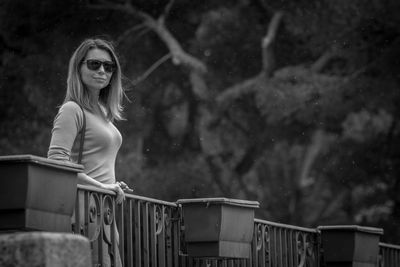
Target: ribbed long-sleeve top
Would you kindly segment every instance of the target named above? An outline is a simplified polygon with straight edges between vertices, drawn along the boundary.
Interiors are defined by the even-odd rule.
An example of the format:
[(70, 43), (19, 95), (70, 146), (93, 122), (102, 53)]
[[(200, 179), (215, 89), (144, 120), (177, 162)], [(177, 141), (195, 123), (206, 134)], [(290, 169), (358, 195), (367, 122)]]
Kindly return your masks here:
[[(84, 167), (84, 171), (87, 175), (96, 180), (103, 183), (115, 183), (115, 162), (117, 154), (122, 142), (122, 136), (118, 130), (111, 121), (107, 121), (102, 117), (85, 109), (86, 125), (85, 138), (81, 163)], [(81, 109), (77, 103), (70, 101), (61, 106), (55, 118), (53, 127), (51, 140), (48, 152), (48, 158), (59, 160), (65, 160), (77, 162), (79, 152), (80, 138), (80, 134), (83, 124), (83, 114)]]

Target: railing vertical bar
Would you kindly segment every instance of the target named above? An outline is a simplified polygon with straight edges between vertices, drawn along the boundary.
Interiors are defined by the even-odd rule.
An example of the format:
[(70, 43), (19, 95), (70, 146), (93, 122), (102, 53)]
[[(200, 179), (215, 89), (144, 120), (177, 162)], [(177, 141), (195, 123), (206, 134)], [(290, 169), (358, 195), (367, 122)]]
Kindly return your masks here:
[(272, 266), (272, 262), (271, 247), (272, 239), (271, 234), (272, 236), (271, 231), (271, 226), (266, 225), (266, 229), (268, 232), (268, 237), (266, 245), (265, 252), (267, 253), (268, 259), (267, 257), (268, 266)]
[(186, 266), (186, 263), (183, 262), (183, 257), (179, 255), (181, 254), (180, 247), (180, 235), (181, 237), (180, 228), (180, 224), (181, 220), (179, 212), (179, 208), (177, 208), (173, 210), (172, 215), (173, 220), (171, 222), (172, 238), (172, 242), (173, 248), (172, 246), (173, 256), (173, 261), (174, 267), (178, 266), (181, 262), (182, 267)]
[(150, 225), (150, 241), (151, 255), (150, 253), (151, 266), (157, 266), (157, 245), (156, 226), (156, 215), (157, 217), (156, 210), (156, 204), (152, 203), (150, 203), (149, 206), (149, 211), (150, 217), (149, 215)]
[(260, 224), (256, 223), (254, 225), (253, 237), (252, 246), (252, 253), (251, 262), (251, 266), (256, 267), (258, 266), (258, 253), (257, 249), (258, 245), (257, 243), (258, 227), (258, 225)]
[(165, 236), (166, 234), (165, 207), (163, 204), (161, 207), (161, 212), (160, 216), (161, 216), (160, 220), (159, 227), (161, 227), (161, 232), (158, 233), (158, 259), (159, 267), (165, 267), (166, 265), (166, 252), (165, 254), (166, 248), (166, 241)]
[(389, 260), (389, 265), (391, 266), (395, 266), (394, 251), (395, 250), (389, 249), (389, 255), (390, 253)]
[(100, 211), (101, 223), (100, 232), (97, 240), (98, 252), (98, 262), (101, 263), (102, 263), (103, 251), (105, 249), (103, 246), (104, 227), (104, 213), (103, 200), (104, 196), (102, 193), (99, 197), (100, 207)]
[(279, 259), (280, 261), (279, 254), (279, 228), (275, 227), (274, 228), (274, 243), (273, 241), (274, 247), (274, 256), (275, 258), (274, 265), (272, 266), (279, 267)]
[(194, 259), (190, 257), (188, 257), (188, 261), (187, 264), (188, 262), (187, 266), (189, 267), (193, 267), (193, 266), (195, 259)]
[(299, 243), (298, 245), (299, 232), (297, 230), (295, 233), (295, 243), (294, 250), (295, 254), (294, 252), (295, 258), (295, 266), (298, 266), (299, 264), (299, 254), (298, 247)]
[[(75, 208), (74, 215), (75, 215), (74, 228), (75, 228), (74, 231), (76, 234), (82, 234), (85, 236), (87, 236), (87, 234), (83, 233), (81, 233), (80, 228), (80, 208), (81, 204), (80, 199), (80, 195), (85, 193), (81, 193), (84, 191), (78, 190), (76, 197)], [(87, 209), (86, 208), (85, 203), (81, 203), (83, 204), (83, 210)]]
[(261, 266), (264, 267), (265, 267), (266, 261), (266, 252), (265, 254), (266, 242), (265, 238), (266, 230), (266, 226), (264, 225), (262, 225), (261, 230), (261, 247), (260, 251), (261, 255), (260, 256)]
[(314, 240), (314, 246), (313, 250), (315, 253), (314, 260), (316, 264), (314, 265), (317, 267), (319, 267), (320, 263), (320, 248), (319, 235), (316, 233), (313, 234)]
[(127, 253), (126, 257), (127, 261), (127, 267), (133, 267), (133, 249), (134, 251), (133, 242), (133, 234), (132, 227), (134, 227), (132, 212), (133, 207), (132, 206), (132, 199), (128, 199), (127, 202), (127, 210), (126, 217), (127, 223), (126, 221), (127, 235), (127, 240), (126, 245), (127, 249)]
[(144, 265), (145, 267), (149, 267), (150, 265), (150, 248), (149, 231), (150, 233), (149, 224), (149, 204), (147, 201), (145, 204), (144, 202), (143, 219), (143, 259)]
[(280, 267), (281, 267), (280, 261), (281, 262), (280, 248), (281, 244), (280, 239), (281, 229), (277, 227), (276, 230), (275, 248), (276, 261), (275, 266)]
[(392, 249), (389, 250), (391, 255), (390, 257), (390, 261), (391, 261), (390, 265), (395, 266), (395, 251)]
[(142, 219), (141, 212), (142, 214), (141, 207), (141, 201), (137, 200), (133, 203), (135, 203), (134, 208), (134, 212), (135, 232), (135, 256), (136, 266), (134, 267), (140, 267), (142, 263), (142, 225), (141, 223)]
[[(81, 191), (80, 195), (78, 191), (78, 200), (79, 204), (77, 205), (83, 204), (83, 210), (81, 215), (81, 210), (77, 210), (75, 216), (76, 214), (76, 225), (77, 229), (76, 229), (78, 234), (81, 234), (87, 237), (89, 236), (89, 230), (88, 232), (89, 222), (89, 200), (90, 192), (86, 191)], [(98, 249), (98, 247), (94, 247), (94, 242), (96, 242), (95, 240), (90, 242), (91, 249), (92, 255), (99, 255), (97, 251), (97, 254), (92, 252), (95, 252), (92, 250), (97, 249)], [(81, 220), (83, 220), (83, 225), (81, 230), (81, 228)], [(96, 262), (100, 261), (99, 260), (99, 257), (97, 257)], [(83, 203), (82, 203), (81, 199), (83, 198)], [(83, 218), (80, 217), (83, 215)]]
[(113, 216), (112, 221), (109, 227), (110, 227), (111, 248), (111, 252), (113, 255), (113, 257), (110, 257), (110, 261), (112, 262), (112, 266), (117, 266), (117, 251), (116, 232), (117, 227), (116, 222), (116, 212), (115, 199), (113, 196), (111, 203), (112, 207), (111, 205), (112, 212), (111, 210), (111, 216)]
[(173, 248), (172, 250), (173, 244), (172, 230), (173, 224), (172, 216), (172, 211), (170, 207), (168, 207), (166, 213), (167, 211), (167, 219), (168, 219), (165, 224), (166, 246), (166, 256), (167, 260), (166, 265), (168, 267), (173, 267)]
[(117, 212), (117, 216), (116, 216), (119, 234), (119, 251), (121, 259), (122, 266), (125, 266), (125, 253), (124, 249), (125, 245), (125, 238), (124, 219), (124, 202), (122, 202), (118, 207)]
[(275, 258), (274, 251), (274, 228), (273, 226), (269, 226), (269, 261), (268, 265), (269, 267), (273, 267), (274, 265), (274, 260), (275, 262), (274, 256)]
[(183, 265), (184, 266), (186, 267), (190, 267), (192, 263), (191, 264), (192, 259), (190, 257), (186, 257), (185, 256), (181, 257), (181, 258)]
[(293, 251), (293, 230), (290, 230), (289, 233), (289, 238), (288, 236), (289, 240), (288, 248), (289, 252), (288, 250), (289, 258), (288, 256), (289, 260), (289, 267), (294, 267), (294, 261), (293, 256), (294, 258)]
[(288, 259), (289, 261), (288, 252), (288, 229), (285, 229), (284, 231), (283, 240), (284, 244), (283, 242), (283, 249), (285, 252), (283, 265), (284, 267), (288, 267)]
[(284, 229), (280, 228), (279, 229), (279, 254), (280, 258), (279, 263), (279, 267), (283, 267), (284, 256), (283, 251), (283, 235)]
[[(89, 228), (88, 230), (89, 224), (89, 210), (90, 206), (89, 205), (89, 201), (90, 193), (86, 191), (84, 191), (83, 194), (83, 201), (84, 209), (82, 213), (80, 211), (76, 212), (78, 213), (77, 218), (78, 218), (77, 223), (78, 233), (85, 235), (83, 236), (88, 236), (89, 232)], [(81, 220), (83, 220), (83, 224), (82, 226), (81, 224)], [(82, 216), (80, 215), (83, 215), (83, 218), (79, 218)]]
[(274, 248), (274, 259), (275, 259), (273, 263), (273, 265), (274, 267), (278, 267), (279, 258), (278, 251), (278, 228), (276, 227), (274, 227), (274, 240), (273, 244)]
[(383, 251), (382, 266), (386, 267), (389, 266), (391, 267), (390, 261), (389, 256), (390, 258), (390, 250), (386, 248), (384, 248)]

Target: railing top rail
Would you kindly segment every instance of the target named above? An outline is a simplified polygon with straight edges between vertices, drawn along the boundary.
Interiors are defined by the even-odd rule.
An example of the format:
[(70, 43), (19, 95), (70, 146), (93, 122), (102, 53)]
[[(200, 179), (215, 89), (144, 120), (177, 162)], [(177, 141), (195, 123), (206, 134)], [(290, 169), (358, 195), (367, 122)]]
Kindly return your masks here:
[(317, 229), (301, 227), (292, 225), (285, 224), (268, 221), (267, 220), (255, 219), (254, 221), (258, 223), (261, 223), (273, 226), (295, 230), (312, 233), (317, 233), (318, 231)]
[(390, 248), (400, 250), (400, 245), (391, 244), (387, 243), (384, 243), (380, 242), (379, 245), (381, 247)]
[[(140, 200), (153, 203), (168, 206), (175, 207), (179, 206), (176, 203), (172, 202), (165, 201), (137, 195), (131, 194), (125, 194), (126, 198)], [(102, 189), (92, 186), (86, 185), (78, 185), (78, 189), (79, 189), (101, 193), (113, 195), (116, 193), (110, 190)]]

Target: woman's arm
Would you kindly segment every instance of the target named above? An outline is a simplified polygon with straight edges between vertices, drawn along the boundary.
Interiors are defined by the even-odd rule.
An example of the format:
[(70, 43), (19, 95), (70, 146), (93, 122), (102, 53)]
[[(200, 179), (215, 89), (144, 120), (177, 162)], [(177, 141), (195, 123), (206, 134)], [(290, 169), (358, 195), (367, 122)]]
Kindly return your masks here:
[(125, 196), (124, 192), (118, 183), (109, 184), (105, 184), (98, 181), (92, 178), (86, 174), (84, 173), (78, 173), (78, 182), (79, 184), (88, 185), (94, 186), (103, 189), (110, 190), (115, 192), (117, 196), (116, 200), (119, 205), (125, 198)]
[(73, 102), (67, 102), (61, 106), (58, 113), (55, 118), (52, 133), (51, 139), (48, 152), (48, 158), (52, 159), (61, 160), (70, 160), (72, 146), (73, 146), (75, 139), (83, 124), (83, 116), (82, 112), (77, 104)]

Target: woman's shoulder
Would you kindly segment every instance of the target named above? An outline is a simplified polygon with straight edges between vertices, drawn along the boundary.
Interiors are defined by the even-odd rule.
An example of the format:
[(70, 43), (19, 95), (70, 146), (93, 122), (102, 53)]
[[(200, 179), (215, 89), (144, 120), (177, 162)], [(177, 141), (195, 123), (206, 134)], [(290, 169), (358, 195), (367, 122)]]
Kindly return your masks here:
[(68, 101), (61, 105), (60, 110), (61, 113), (67, 113), (71, 115), (76, 115), (80, 116), (82, 115), (82, 111), (80, 107), (76, 102), (72, 101)]
[(74, 101), (68, 101), (64, 103), (61, 106), (61, 108), (71, 109), (75, 109), (79, 110), (80, 108), (78, 104)]

